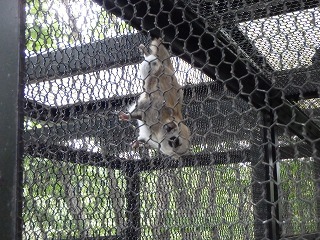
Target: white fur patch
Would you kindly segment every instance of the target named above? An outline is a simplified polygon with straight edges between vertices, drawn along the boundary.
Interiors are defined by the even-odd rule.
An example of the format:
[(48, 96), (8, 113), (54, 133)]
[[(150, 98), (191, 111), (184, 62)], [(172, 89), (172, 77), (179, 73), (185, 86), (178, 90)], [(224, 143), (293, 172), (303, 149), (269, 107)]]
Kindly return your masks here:
[(139, 72), (142, 79), (144, 79), (148, 77), (149, 75), (154, 73), (159, 70), (161, 62), (160, 64), (160, 62), (155, 55), (150, 55), (144, 58), (146, 59), (141, 63)]

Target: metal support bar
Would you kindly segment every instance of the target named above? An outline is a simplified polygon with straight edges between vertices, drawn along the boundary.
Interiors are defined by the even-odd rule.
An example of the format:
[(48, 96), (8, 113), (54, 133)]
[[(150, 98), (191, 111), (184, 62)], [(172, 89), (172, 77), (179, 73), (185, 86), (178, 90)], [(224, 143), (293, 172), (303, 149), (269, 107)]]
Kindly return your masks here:
[[(26, 99), (26, 102), (24, 111), (26, 116), (39, 121), (64, 122), (69, 122), (73, 120), (75, 115), (76, 115), (78, 119), (84, 116), (100, 113), (105, 115), (107, 114), (114, 113), (121, 108), (128, 105), (134, 101), (139, 95), (137, 94), (132, 95), (116, 96), (110, 98), (102, 99), (91, 102), (79, 103), (73, 105), (59, 106), (61, 107), (50, 106)], [(217, 82), (210, 82), (210, 83), (187, 86), (183, 87), (184, 95), (184, 103), (189, 104), (191, 100), (204, 95), (204, 93), (207, 97), (210, 93), (214, 97), (222, 96), (220, 95), (225, 94), (231, 94), (233, 93), (224, 90), (222, 84)]]
[(140, 181), (139, 172), (140, 172), (138, 168), (136, 168), (137, 165), (131, 159), (131, 164), (127, 164), (124, 170), (124, 172), (126, 183), (126, 192), (125, 194), (127, 202), (126, 219), (127, 219), (126, 232), (126, 240), (136, 240), (140, 239), (141, 235), (140, 212)]
[(25, 20), (24, 11), (24, 1), (16, 0), (10, 1), (2, 1), (0, 11), (0, 31), (2, 34), (0, 40), (0, 55), (2, 60), (0, 70), (0, 142), (0, 211), (1, 215), (0, 220), (0, 233), (1, 239), (22, 239), (22, 172), (21, 168), (22, 160), (22, 131), (23, 127), (22, 100), (23, 88), (22, 84), (24, 64), (23, 66), (24, 57), (22, 55), (24, 51), (24, 25)]
[(85, 150), (78, 149), (74, 149), (70, 147), (59, 145), (50, 145), (43, 143), (38, 143), (30, 144), (25, 147), (25, 153), (31, 156), (35, 157), (53, 159), (59, 161), (64, 161), (72, 163), (104, 167), (108, 167), (114, 169), (122, 169), (125, 167), (130, 169), (132, 164), (141, 171), (151, 171), (163, 169), (168, 169), (182, 167), (205, 166), (222, 164), (239, 163), (250, 162), (251, 157), (249, 152), (245, 150), (222, 152), (212, 152), (209, 154), (199, 154), (184, 156), (180, 160), (175, 160), (168, 157), (164, 160), (163, 157), (149, 158), (144, 157), (139, 160), (134, 160), (134, 163), (130, 158), (129, 160), (110, 155), (104, 157), (99, 153), (90, 152)]
[(271, 65), (270, 65), (267, 59), (258, 49), (249, 38), (249, 37), (244, 34), (239, 28), (238, 26), (232, 26), (234, 27), (226, 28), (224, 29), (241, 50), (247, 54), (262, 71), (266, 74), (268, 74), (275, 71)]
[(109, 38), (91, 43), (59, 50), (52, 51), (45, 54), (39, 54), (33, 57), (26, 58), (27, 76), (28, 84), (42, 81), (46, 81), (57, 78), (67, 77), (109, 68), (117, 67), (130, 64), (138, 63), (142, 58), (137, 47), (138, 45), (147, 41), (147, 36), (140, 34), (131, 34), (133, 35), (119, 37)]
[(264, 161), (266, 165), (265, 169), (266, 171), (266, 178), (267, 186), (266, 193), (267, 193), (266, 197), (268, 205), (268, 220), (267, 218), (269, 232), (268, 233), (269, 239), (277, 240), (281, 237), (279, 222), (279, 210), (280, 206), (278, 201), (279, 196), (278, 191), (278, 183), (280, 179), (279, 168), (279, 164), (277, 161), (277, 154), (275, 146), (277, 146), (277, 142), (276, 135), (274, 127), (274, 117), (272, 113), (268, 114), (264, 112), (263, 115), (263, 135), (264, 157)]
[(318, 98), (320, 89), (318, 82), (319, 82), (319, 78), (320, 70), (318, 66), (309, 66), (307, 67), (302, 67), (295, 69), (286, 70), (280, 71), (275, 73), (274, 78), (275, 76), (275, 86), (283, 89), (285, 95), (287, 99), (290, 99), (296, 101), (303, 99), (314, 98)]
[[(263, 148), (261, 145), (263, 138), (263, 129), (256, 129), (253, 133), (252, 138), (251, 151), (251, 155), (252, 163), (251, 161), (252, 169), (252, 200), (254, 207), (253, 211), (254, 213), (254, 239), (267, 239), (265, 227), (265, 223), (269, 216), (265, 216), (268, 211), (268, 206), (265, 200), (266, 190), (266, 179), (268, 178), (267, 174), (265, 170)], [(262, 117), (260, 111), (259, 117), (260, 115), (259, 122), (263, 122)]]
[(274, 126), (274, 117), (271, 112), (268, 114), (260, 110), (259, 115), (260, 128), (254, 131), (252, 138), (251, 158), (252, 172), (252, 192), (254, 207), (254, 233), (255, 239), (269, 239), (276, 240), (280, 238), (280, 228), (278, 222), (279, 218), (278, 191), (277, 184), (279, 180), (279, 172), (277, 160), (278, 158), (275, 146), (276, 146), (276, 136)]

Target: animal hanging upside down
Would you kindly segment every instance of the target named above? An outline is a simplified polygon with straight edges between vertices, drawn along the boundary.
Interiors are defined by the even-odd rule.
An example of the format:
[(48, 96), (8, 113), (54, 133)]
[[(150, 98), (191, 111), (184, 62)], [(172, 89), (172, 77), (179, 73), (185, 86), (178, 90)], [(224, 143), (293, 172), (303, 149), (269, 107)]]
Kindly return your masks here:
[(140, 45), (139, 48), (144, 55), (145, 59), (140, 66), (140, 73), (141, 77), (144, 81), (144, 91), (139, 97), (136, 103), (129, 107), (128, 113), (120, 112), (119, 119), (123, 121), (128, 121), (135, 119), (138, 121), (139, 133), (137, 140), (132, 143), (132, 148), (138, 148), (141, 143), (147, 144), (153, 148), (158, 149), (165, 154), (176, 158), (188, 152), (190, 144), (190, 130), (183, 122), (182, 109), (183, 95), (183, 91), (174, 74), (174, 69), (168, 51), (162, 43), (162, 39), (154, 39), (150, 45), (150, 53), (144, 45)]

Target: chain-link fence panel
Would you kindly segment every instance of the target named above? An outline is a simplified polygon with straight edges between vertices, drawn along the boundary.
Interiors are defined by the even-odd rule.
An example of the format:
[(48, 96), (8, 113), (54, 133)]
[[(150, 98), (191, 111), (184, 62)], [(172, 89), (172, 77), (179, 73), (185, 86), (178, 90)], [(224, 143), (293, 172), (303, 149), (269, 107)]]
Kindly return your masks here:
[(26, 0), (24, 118), (23, 200), (22, 205), (23, 239), (231, 239), (320, 239), (319, 151), (320, 147), (319, 106), (320, 20), (319, 1), (267, 1), (249, 0), (233, 1), (163, 0), (159, 1), (57, 0), (52, 1)]

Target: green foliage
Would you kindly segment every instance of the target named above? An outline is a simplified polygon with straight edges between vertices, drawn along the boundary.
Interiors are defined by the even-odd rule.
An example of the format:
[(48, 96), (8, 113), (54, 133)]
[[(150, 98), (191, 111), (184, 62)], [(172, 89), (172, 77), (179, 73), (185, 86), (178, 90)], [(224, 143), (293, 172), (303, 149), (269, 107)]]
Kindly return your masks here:
[(280, 186), (282, 197), (281, 195), (283, 210), (281, 214), (284, 221), (283, 227), (286, 234), (291, 235), (303, 233), (311, 233), (317, 231), (317, 220), (314, 215), (315, 215), (317, 206), (316, 195), (316, 188), (313, 175), (315, 162), (310, 159), (292, 159), (288, 160), (283, 160), (280, 165), (281, 173), (280, 171), (281, 182)]
[[(204, 167), (175, 169), (141, 173), (140, 178), (141, 219), (142, 239), (153, 239), (153, 231), (168, 233), (172, 239), (182, 239), (184, 234), (191, 234), (196, 233), (204, 239), (212, 239), (212, 234), (215, 230), (221, 239), (253, 239), (254, 227), (254, 207), (252, 203), (252, 174), (250, 164), (230, 164)], [(110, 191), (108, 168), (89, 166), (36, 158), (25, 158), (24, 165), (24, 204), (23, 219), (25, 224), (24, 239), (63, 238), (80, 237), (82, 228), (88, 229), (89, 236), (99, 236), (116, 234), (116, 228), (115, 215), (112, 203), (109, 197)], [(315, 187), (312, 173), (314, 161), (308, 159), (298, 160), (285, 160), (281, 162), (280, 203), (283, 208), (281, 215), (283, 222), (282, 226), (285, 234), (292, 235), (302, 233), (310, 233), (316, 231), (317, 223), (316, 214)], [(70, 206), (70, 186), (72, 186), (73, 196), (79, 200), (78, 206), (83, 218), (81, 222), (77, 220), (74, 210)], [(119, 187), (124, 191), (125, 185), (125, 178), (116, 170), (116, 178)]]
[(63, 48), (72, 44), (76, 44), (87, 43), (104, 39), (107, 37), (114, 37), (123, 34), (127, 34), (134, 31), (129, 25), (112, 15), (103, 10), (102, 8), (91, 2), (66, 0), (62, 1), (49, 1), (27, 0), (26, 9), (26, 49), (32, 53), (37, 53), (55, 49), (62, 47)]
[[(142, 204), (142, 231), (143, 239), (153, 239), (152, 234), (153, 229), (157, 226), (157, 220), (162, 217), (165, 219), (160, 231), (164, 232), (169, 229), (170, 235), (170, 239), (182, 239), (182, 231), (186, 234), (194, 233), (198, 236), (201, 235), (201, 239), (212, 239), (212, 235), (215, 228), (221, 239), (244, 239), (244, 235), (249, 239), (253, 238), (253, 207), (250, 202), (252, 198), (251, 191), (251, 171), (250, 166), (235, 164), (227, 165), (223, 165), (211, 167), (185, 168), (181, 169), (161, 171), (141, 174), (142, 190), (141, 194)], [(166, 198), (169, 204), (166, 210), (161, 208)], [(165, 185), (165, 189), (161, 189), (161, 180)]]
[[(201, 233), (202, 239), (211, 239), (213, 230), (216, 226), (219, 235), (225, 239), (242, 239), (241, 236), (252, 236), (253, 230), (252, 207), (250, 203), (251, 196), (250, 183), (251, 169), (245, 165), (234, 164), (230, 167), (223, 166), (191, 168), (153, 172), (153, 173), (141, 173), (141, 188), (140, 197), (141, 201), (142, 233), (144, 239), (152, 239), (152, 231), (159, 217), (159, 209), (161, 205), (159, 191), (164, 191), (169, 202), (167, 210), (162, 212), (165, 221), (160, 231), (170, 230), (170, 234), (173, 239), (181, 239), (182, 233), (188, 234), (196, 231)], [(108, 173), (106, 168), (80, 165), (43, 159), (25, 158), (24, 165), (24, 209), (23, 218), (25, 225), (25, 239), (60, 238), (80, 237), (81, 227), (68, 203), (68, 193), (65, 186), (73, 186), (75, 196), (81, 200), (80, 210), (84, 217), (82, 224), (89, 228), (89, 236), (96, 236), (116, 234), (113, 208), (109, 197)], [(124, 177), (116, 171), (119, 186), (123, 189), (125, 185)], [(165, 185), (165, 189), (159, 189), (159, 180)]]
[[(24, 189), (24, 204), (23, 219), (25, 227), (24, 235), (24, 239), (36, 239), (59, 238), (66, 239), (70, 237), (79, 237), (81, 233), (81, 228), (80, 223), (84, 226), (90, 226), (89, 234), (92, 236), (115, 234), (114, 212), (109, 197), (108, 199), (109, 189), (107, 184), (108, 178), (107, 169), (103, 168), (64, 163), (45, 159), (31, 158), (27, 157), (24, 161), (24, 179), (23, 183)], [(72, 197), (79, 199), (79, 209), (84, 219), (79, 222), (70, 206), (69, 202)], [(124, 178), (117, 172), (117, 178), (120, 185), (124, 186)], [(71, 186), (74, 191), (72, 196), (67, 191)]]
[(32, 129), (41, 128), (44, 126), (42, 125), (37, 121), (27, 118), (25, 118), (24, 123), (24, 129), (29, 130), (27, 129)]
[(37, 52), (43, 51), (49, 49), (57, 48), (57, 44), (54, 40), (55, 36), (61, 35), (59, 28), (59, 23), (53, 14), (49, 9), (49, 5), (45, 2), (41, 2), (41, 5), (39, 0), (27, 0), (26, 13), (27, 18), (26, 25), (27, 23), (26, 30), (26, 44), (27, 50)]

